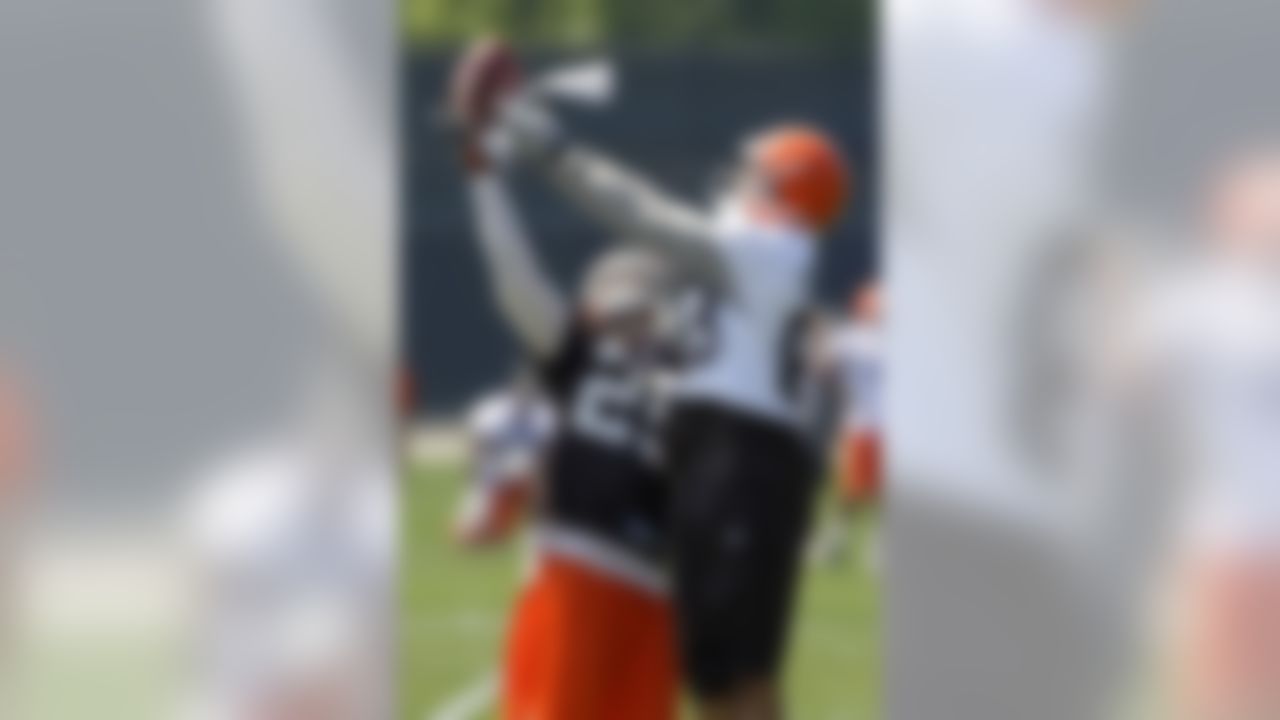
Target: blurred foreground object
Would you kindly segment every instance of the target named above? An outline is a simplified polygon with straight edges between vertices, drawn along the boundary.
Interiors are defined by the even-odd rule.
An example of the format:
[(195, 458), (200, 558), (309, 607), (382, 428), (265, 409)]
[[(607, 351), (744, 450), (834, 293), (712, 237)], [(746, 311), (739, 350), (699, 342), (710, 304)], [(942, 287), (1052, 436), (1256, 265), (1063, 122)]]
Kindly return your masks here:
[(215, 463), (198, 487), (187, 512), (188, 565), (197, 588), (191, 693), (185, 710), (192, 718), (304, 718), (358, 720), (394, 715), (393, 650), (396, 562), (396, 507), (392, 391), (394, 339), (395, 174), (386, 108), (374, 105), (388, 70), (362, 70), (345, 59), (338, 11), (295, 0), (217, 0), (211, 4), (213, 39), (249, 151), (245, 157), (283, 258), (304, 282), (330, 333), (299, 377), (294, 406), (259, 440)]
[[(390, 494), (392, 472), (386, 364), (393, 355), (394, 170), (389, 115), (392, 95), (390, 3), (207, 0), (182, 4), (129, 0), (111, 7), (21, 0), (0, 6), (1, 95), (8, 110), (0, 139), (3, 260), (0, 268), (0, 355), (22, 375), (20, 391), (38, 405), (40, 457), (19, 512), (11, 495), (4, 500), (4, 536), (22, 529), (2, 601), (7, 610), (3, 717), (106, 720), (195, 715), (224, 718), (284, 716), (284, 711), (249, 713), (213, 691), (229, 686), (222, 650), (254, 634), (263, 667), (287, 656), (315, 668), (342, 654), (388, 684), (389, 673), (365, 662), (370, 657), (386, 662), (388, 606), (336, 611), (350, 596), (389, 597), (394, 548), (390, 501), (375, 524), (387, 541), (376, 554), (350, 539), (348, 516), (328, 531), (311, 510), (331, 493)], [(296, 593), (298, 610), (279, 622), (270, 618), (280, 592), (229, 597), (225, 559), (231, 556), (243, 577), (257, 567), (293, 568), (301, 575), (362, 565), (365, 577)], [(256, 487), (223, 492), (246, 510), (224, 525), (221, 553), (195, 554), (184, 509), (203, 482)], [(241, 658), (235, 670), (263, 686), (278, 675)], [(345, 717), (387, 717), (387, 691), (372, 705), (362, 705)], [(0, 428), (0, 466), (14, 459), (14, 433)], [(261, 623), (238, 622), (248, 608), (259, 608)], [(336, 514), (368, 514), (357, 501)], [(342, 684), (325, 679), (325, 692), (343, 693)], [(361, 656), (371, 637), (382, 649)], [(301, 587), (280, 571), (280, 586)]]
[(1274, 564), (1268, 549), (1272, 490), (1270, 456), (1275, 445), (1269, 400), (1274, 383), (1272, 243), (1276, 198), (1264, 148), (1280, 126), (1280, 108), (1262, 70), (1275, 64), (1276, 9), (1246, 0), (1209, 4), (1169, 0), (1134, 3), (917, 2), (890, 5), (888, 33), (889, 283), (894, 309), (887, 416), (891, 471), (888, 542), (889, 716), (908, 720), (1174, 717), (1200, 720), (1274, 716), (1275, 643)]
[(1139, 386), (1139, 402), (1157, 402), (1166, 414), (1163, 446), (1177, 451), (1165, 466), (1174, 471), (1164, 481), (1177, 490), (1178, 504), (1170, 538), (1168, 565), (1173, 621), (1165, 645), (1171, 653), (1168, 705), (1181, 717), (1199, 720), (1280, 717), (1280, 483), (1280, 403), (1276, 392), (1280, 385), (1280, 156), (1275, 145), (1246, 147), (1244, 151), (1227, 155), (1205, 180), (1200, 224), (1191, 227), (1196, 244), (1151, 290), (1129, 346), (1136, 357), (1130, 384)]
[(18, 711), (15, 695), (16, 685), (14, 681), (20, 636), (19, 587), (24, 538), (36, 477), (34, 437), (36, 433), (33, 409), (27, 397), (29, 390), (23, 387), (21, 379), (0, 361), (0, 715), (16, 715)]

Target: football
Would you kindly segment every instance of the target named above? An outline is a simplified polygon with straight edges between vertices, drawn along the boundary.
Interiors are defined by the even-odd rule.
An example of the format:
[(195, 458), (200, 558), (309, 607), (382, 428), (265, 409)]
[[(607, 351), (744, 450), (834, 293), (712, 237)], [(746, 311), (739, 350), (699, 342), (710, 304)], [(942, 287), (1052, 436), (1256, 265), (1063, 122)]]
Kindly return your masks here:
[(509, 45), (498, 39), (490, 38), (472, 45), (463, 55), (453, 70), (449, 86), (448, 111), (450, 119), (461, 127), (473, 130), (483, 127), (491, 120), (500, 100), (520, 86), (523, 80), (523, 73), (517, 57)]

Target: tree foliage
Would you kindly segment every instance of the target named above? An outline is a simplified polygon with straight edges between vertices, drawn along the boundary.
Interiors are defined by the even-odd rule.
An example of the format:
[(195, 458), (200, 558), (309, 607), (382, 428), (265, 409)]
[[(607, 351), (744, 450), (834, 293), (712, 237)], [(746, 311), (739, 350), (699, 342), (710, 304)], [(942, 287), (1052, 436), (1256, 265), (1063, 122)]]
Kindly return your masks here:
[(871, 0), (401, 0), (403, 26), (409, 41), (416, 45), (450, 45), (495, 32), (526, 46), (555, 47), (603, 46), (636, 48), (688, 48), (692, 47), (741, 48), (839, 47), (864, 44), (874, 30)]

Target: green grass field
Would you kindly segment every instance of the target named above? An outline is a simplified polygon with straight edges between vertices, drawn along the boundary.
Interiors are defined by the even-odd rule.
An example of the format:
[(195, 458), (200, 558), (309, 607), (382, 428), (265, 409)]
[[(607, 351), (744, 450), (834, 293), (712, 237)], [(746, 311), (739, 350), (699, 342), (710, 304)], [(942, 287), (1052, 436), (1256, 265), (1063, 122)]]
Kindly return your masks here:
[[(496, 671), (508, 610), (518, 582), (518, 545), (487, 553), (468, 552), (451, 546), (447, 539), (448, 520), (463, 482), (457, 464), (440, 463), (418, 465), (408, 475), (403, 493), (404, 505), (400, 686), (402, 717), (408, 720), (426, 720), (436, 717), (439, 710)], [(814, 567), (806, 568), (792, 641), (787, 683), (792, 717), (801, 720), (857, 720), (879, 717), (878, 599), (873, 578), (853, 560), (841, 568)], [(473, 718), (496, 718), (491, 702)], [(869, 522), (858, 527), (858, 542), (869, 532)]]

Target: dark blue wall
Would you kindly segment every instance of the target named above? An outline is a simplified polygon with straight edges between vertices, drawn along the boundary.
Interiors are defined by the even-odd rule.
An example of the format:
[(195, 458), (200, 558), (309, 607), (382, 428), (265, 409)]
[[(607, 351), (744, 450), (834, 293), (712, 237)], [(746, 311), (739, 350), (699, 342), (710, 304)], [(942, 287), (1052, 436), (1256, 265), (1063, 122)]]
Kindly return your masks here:
[[(875, 96), (873, 67), (860, 55), (633, 54), (619, 57), (621, 88), (619, 103), (601, 112), (570, 110), (566, 120), (577, 135), (606, 150), (688, 197), (706, 197), (717, 170), (725, 168), (743, 134), (778, 120), (801, 119), (820, 125), (837, 135), (851, 157), (858, 178), (854, 204), (825, 251), (820, 280), (822, 297), (840, 304), (853, 282), (872, 273), (875, 265)], [(416, 383), (420, 413), (433, 414), (454, 412), (500, 379), (517, 363), (516, 349), (494, 309), (473, 244), (464, 190), (453, 144), (431, 125), (452, 56), (421, 54), (406, 59), (403, 114), (405, 193), (404, 290), (404, 353)], [(548, 266), (567, 287), (606, 238), (593, 226), (533, 178), (516, 177), (519, 201)], [(529, 62), (535, 68), (552, 60), (542, 57)]]

